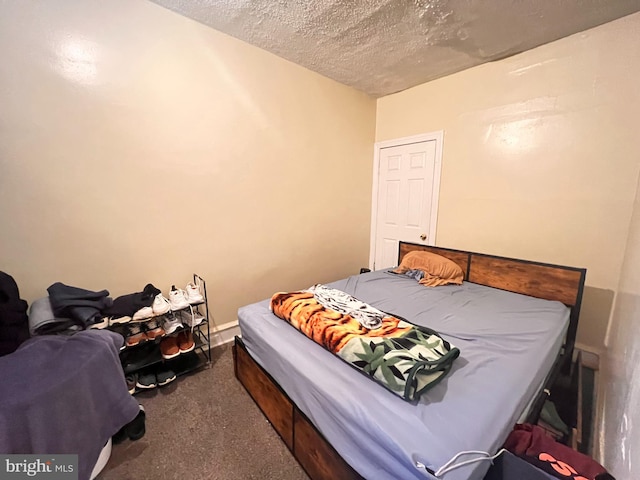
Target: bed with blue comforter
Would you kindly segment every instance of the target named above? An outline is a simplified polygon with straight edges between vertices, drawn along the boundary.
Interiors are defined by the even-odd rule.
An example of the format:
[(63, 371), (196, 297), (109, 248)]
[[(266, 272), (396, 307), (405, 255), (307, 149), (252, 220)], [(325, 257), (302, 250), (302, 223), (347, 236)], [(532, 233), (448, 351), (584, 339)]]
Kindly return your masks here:
[[(569, 268), (568, 275), (578, 278), (575, 302), (566, 301), (564, 293), (545, 295), (565, 300), (549, 300), (472, 282), (469, 278), (480, 279), (485, 273), (479, 266), (499, 262), (493, 271), (510, 284), (514, 282), (514, 266), (500, 261), (500, 257), (481, 258), (474, 274), (472, 257), (468, 257), (467, 265), (463, 265), (465, 280), (462, 284), (425, 287), (409, 276), (399, 275), (383, 270), (353, 276), (327, 284), (383, 312), (391, 312), (417, 326), (435, 331), (443, 340), (459, 349), (459, 354), (444, 378), (413, 402), (409, 402), (356, 370), (271, 311), (269, 299), (240, 308), (238, 313), (243, 345), (249, 355), (261, 368), (354, 472), (365, 479), (432, 479), (438, 470), (460, 452), (473, 451), (496, 455), (515, 423), (526, 417), (561, 357), (573, 344), (566, 339), (575, 336), (576, 303), (579, 307), (585, 270)], [(449, 471), (440, 477), (449, 480), (479, 480), (485, 477), (490, 461), (478, 461)], [(543, 270), (554, 266), (532, 263), (534, 284), (547, 281)], [(331, 478), (332, 474), (318, 473), (301, 461), (312, 478)], [(555, 291), (563, 290), (564, 278), (559, 278)], [(525, 289), (536, 291), (547, 286), (534, 285)], [(294, 455), (303, 447), (293, 444)], [(517, 284), (512, 290), (523, 290)], [(503, 276), (501, 268), (509, 270)], [(261, 406), (269, 418), (268, 409)], [(530, 270), (526, 262), (522, 268)]]

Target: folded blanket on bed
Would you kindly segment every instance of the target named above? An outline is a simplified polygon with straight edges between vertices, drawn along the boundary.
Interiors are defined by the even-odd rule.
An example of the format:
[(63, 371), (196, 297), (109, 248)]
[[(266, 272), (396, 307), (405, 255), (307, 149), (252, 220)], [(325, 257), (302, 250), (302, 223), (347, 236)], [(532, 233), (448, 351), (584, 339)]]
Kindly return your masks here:
[[(399, 317), (387, 313), (375, 323), (378, 328), (366, 328), (359, 312), (380, 312), (374, 308), (340, 291), (320, 285), (308, 290), (274, 294), (269, 305), (273, 313), (340, 358), (405, 400), (414, 401), (445, 376), (460, 353), (459, 349), (443, 339), (434, 331), (425, 327), (414, 325)], [(346, 312), (343, 306), (345, 296), (358, 302), (360, 306), (357, 311)], [(342, 305), (333, 309), (326, 305)], [(335, 302), (330, 301), (331, 294), (335, 296)]]

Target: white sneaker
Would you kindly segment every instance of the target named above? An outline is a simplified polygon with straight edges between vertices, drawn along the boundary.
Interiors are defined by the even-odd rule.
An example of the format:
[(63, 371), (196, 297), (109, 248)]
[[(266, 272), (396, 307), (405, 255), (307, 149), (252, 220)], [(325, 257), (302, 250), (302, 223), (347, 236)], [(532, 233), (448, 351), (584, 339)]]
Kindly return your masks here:
[(108, 327), (110, 323), (110, 317), (106, 316), (105, 316), (88, 327), (90, 329), (103, 329)]
[(204, 298), (199, 289), (194, 283), (189, 283), (186, 287), (186, 291), (187, 299), (190, 304), (198, 304), (204, 302)]
[(133, 322), (139, 322), (152, 317), (154, 314), (152, 307), (148, 306), (150, 307), (143, 307), (134, 313), (134, 315), (132, 319)]
[(189, 306), (189, 302), (187, 298), (186, 292), (184, 290), (178, 289), (173, 285), (169, 295), (169, 299), (171, 308), (174, 311), (183, 309)]
[(166, 335), (169, 335), (176, 331), (179, 328), (183, 326), (182, 322), (180, 321), (179, 317), (175, 317), (167, 316), (163, 323), (163, 328)]
[(191, 308), (190, 310), (184, 310), (179, 312), (180, 318), (183, 324), (191, 328), (200, 325), (206, 318), (198, 312)]
[(156, 296), (152, 305), (152, 310), (154, 315), (162, 315), (170, 311), (171, 308), (169, 300), (167, 300), (161, 293)]
[(133, 319), (129, 316), (122, 316), (120, 317), (111, 317), (110, 322), (111, 325), (116, 324), (122, 324), (130, 322)]

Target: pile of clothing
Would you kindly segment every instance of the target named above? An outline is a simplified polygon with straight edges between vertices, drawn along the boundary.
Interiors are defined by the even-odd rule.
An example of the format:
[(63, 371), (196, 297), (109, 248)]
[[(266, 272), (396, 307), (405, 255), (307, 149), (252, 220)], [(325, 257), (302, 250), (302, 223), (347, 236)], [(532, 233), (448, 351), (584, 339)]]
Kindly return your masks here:
[(124, 317), (131, 317), (140, 309), (151, 306), (156, 297), (161, 291), (151, 284), (147, 284), (142, 291), (122, 296), (113, 300), (109, 295), (109, 290), (93, 291), (57, 282), (47, 288), (48, 296), (35, 300), (30, 306), (28, 319), (29, 331), (32, 336), (52, 334), (71, 334), (90, 328), (102, 328), (106, 318), (113, 316)]
[(555, 478), (564, 479), (615, 480), (613, 476), (607, 472), (605, 468), (590, 457), (554, 440), (544, 429), (536, 425), (526, 424), (517, 424), (505, 442), (504, 448), (515, 455)]
[(4, 272), (0, 272), (0, 356), (4, 356), (13, 352), (25, 341), (29, 338), (29, 334), (27, 314), (27, 302), (21, 299), (18, 287), (12, 276)]

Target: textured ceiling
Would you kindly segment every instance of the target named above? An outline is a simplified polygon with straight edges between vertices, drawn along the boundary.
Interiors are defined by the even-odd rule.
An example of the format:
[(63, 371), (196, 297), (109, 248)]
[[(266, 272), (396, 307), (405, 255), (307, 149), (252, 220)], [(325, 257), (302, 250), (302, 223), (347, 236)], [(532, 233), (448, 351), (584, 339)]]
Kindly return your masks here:
[(640, 10), (640, 0), (315, 0), (152, 0), (158, 4), (343, 83), (376, 97), (387, 95), (479, 64), (509, 56), (612, 20)]

